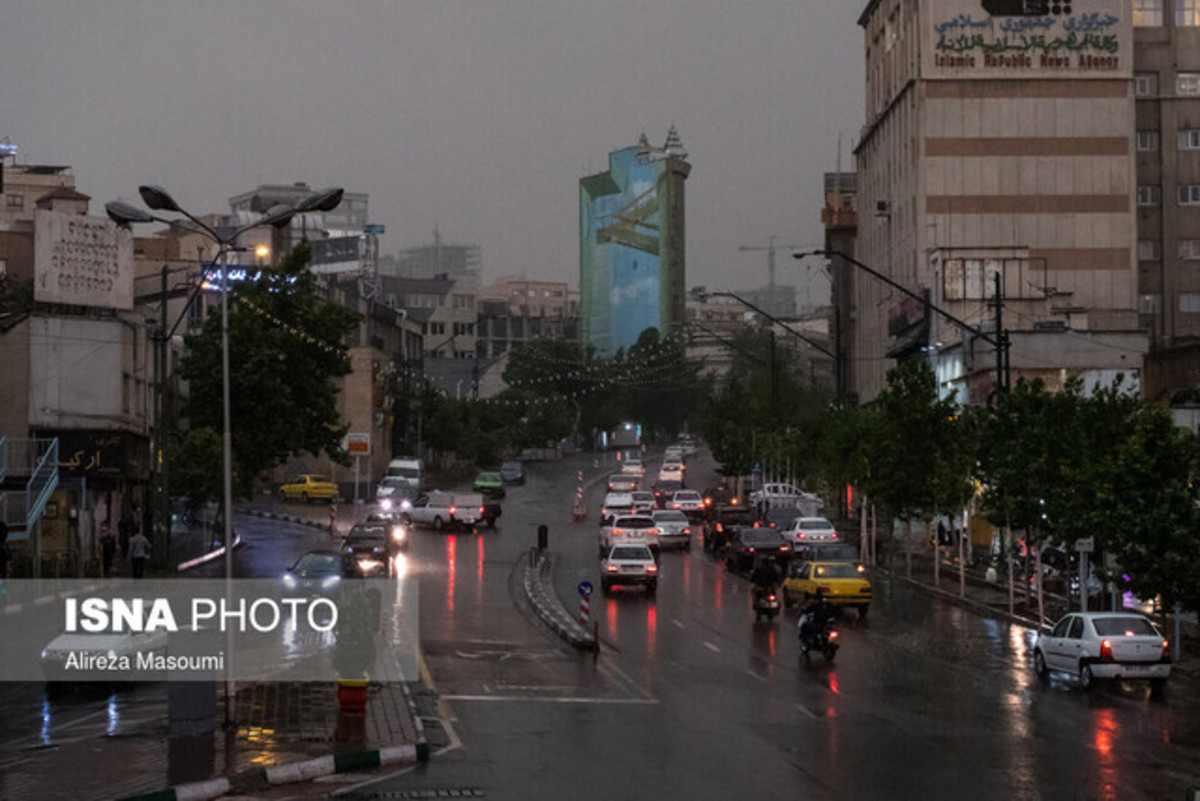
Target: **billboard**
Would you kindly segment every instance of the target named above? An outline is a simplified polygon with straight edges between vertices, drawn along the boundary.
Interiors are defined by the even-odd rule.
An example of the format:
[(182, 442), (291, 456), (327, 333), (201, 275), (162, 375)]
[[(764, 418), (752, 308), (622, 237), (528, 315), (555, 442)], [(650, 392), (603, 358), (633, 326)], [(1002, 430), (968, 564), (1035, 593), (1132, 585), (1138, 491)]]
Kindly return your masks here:
[(677, 158), (649, 157), (634, 146), (609, 153), (609, 171), (581, 180), (581, 302), (585, 342), (595, 345), (601, 354), (609, 355), (633, 345), (645, 329), (655, 328), (664, 334), (682, 317), (683, 259), (682, 181), (686, 176), (686, 163)]
[(37, 208), (34, 218), (34, 233), (35, 301), (128, 310), (133, 309), (133, 274), (132, 233), (105, 219)]
[(924, 77), (971, 78), (1103, 78), (1126, 77), (1132, 74), (1133, 46), (1130, 4), (1125, 0), (1076, 0), (1069, 2), (1042, 0), (931, 0), (924, 35), (929, 38), (922, 52)]

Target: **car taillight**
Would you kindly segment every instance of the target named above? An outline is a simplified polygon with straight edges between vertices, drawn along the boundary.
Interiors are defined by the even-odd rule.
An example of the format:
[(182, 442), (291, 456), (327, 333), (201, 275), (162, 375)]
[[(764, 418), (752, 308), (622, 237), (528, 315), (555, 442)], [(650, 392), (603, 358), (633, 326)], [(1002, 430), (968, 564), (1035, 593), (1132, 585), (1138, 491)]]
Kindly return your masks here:
[(660, 534), (660, 530), (656, 528), (652, 528), (647, 530), (647, 535), (657, 536)]
[(768, 601), (773, 603), (777, 600), (777, 596), (773, 593), (772, 593), (768, 595)]
[(723, 528), (722, 524), (718, 522), (715, 527), (716, 531), (719, 532), (723, 532)]
[(455, 506), (451, 506), (449, 509), (449, 514), (453, 516), (456, 512), (457, 510)]
[(607, 572), (614, 573), (618, 572), (619, 568), (617, 565), (609, 565), (605, 567)]
[(1166, 657), (1170, 655), (1170, 650), (1169, 641), (1165, 638), (1162, 642), (1163, 656)]
[(685, 527), (682, 531), (682, 534), (689, 535), (691, 534), (690, 528)]
[(731, 502), (731, 505), (738, 505), (739, 501), (737, 498), (733, 498)]
[(781, 551), (786, 551), (790, 550), (789, 546), (785, 545), (784, 546), (780, 546), (779, 549)]
[(748, 551), (752, 553), (756, 551), (755, 547), (750, 547), (749, 546)]
[(650, 565), (648, 566), (647, 567), (647, 572), (651, 573), (655, 573), (658, 569), (657, 565)]
[(479, 509), (479, 514), (482, 516), (484, 514), (485, 508), (486, 507), (481, 506)]
[(798, 540), (802, 540), (806, 539), (806, 535), (802, 532), (798, 532), (800, 533), (797, 533), (797, 538)]
[(1107, 639), (1103, 639), (1100, 645), (1100, 658), (1103, 660), (1111, 660), (1113, 657), (1111, 645), (1110, 641)]
[(838, 638), (838, 632), (835, 630), (831, 630), (828, 635), (829, 639), (833, 640)]
[(857, 570), (860, 574), (861, 573), (865, 572), (865, 568), (862, 564), (858, 564), (860, 565), (857, 565)]
[(703, 503), (707, 506), (711, 506), (712, 504), (712, 499), (710, 498), (705, 498)]
[(682, 505), (679, 503), (674, 503), (673, 506), (674, 509), (678, 510), (682, 508)]

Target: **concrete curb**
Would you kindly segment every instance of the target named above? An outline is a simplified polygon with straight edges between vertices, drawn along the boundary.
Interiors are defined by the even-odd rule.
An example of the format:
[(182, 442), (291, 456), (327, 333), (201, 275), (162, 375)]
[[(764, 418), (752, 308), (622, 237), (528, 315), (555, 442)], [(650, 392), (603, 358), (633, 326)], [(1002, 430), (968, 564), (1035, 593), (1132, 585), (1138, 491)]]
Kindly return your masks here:
[(529, 562), (526, 566), (523, 583), (526, 596), (535, 613), (560, 637), (577, 649), (582, 650), (590, 650), (594, 648), (595, 643), (592, 633), (588, 631), (566, 611), (559, 599), (546, 588), (543, 579), (550, 569), (550, 563), (546, 556), (537, 554), (535, 550), (530, 550)]
[[(221, 557), (225, 554), (225, 548), (222, 544), (222, 546), (201, 556), (178, 564), (176, 567), (176, 572), (183, 572), (207, 563)], [(235, 533), (235, 537), (233, 545), (234, 551), (243, 544), (241, 537)]]
[(328, 521), (316, 521), (294, 515), (277, 513), (254, 509), (244, 508), (235, 510), (237, 513), (251, 516), (308, 526), (319, 529), (328, 530), (329, 526)]
[(298, 762), (263, 768), (255, 768), (238, 774), (232, 778), (221, 777), (199, 782), (178, 785), (154, 792), (121, 798), (117, 801), (206, 801), (220, 797), (234, 790), (250, 790), (298, 782), (335, 774), (358, 772), (383, 766), (423, 762), (428, 760), (428, 746), (419, 744), (392, 746), (371, 750), (328, 755)]

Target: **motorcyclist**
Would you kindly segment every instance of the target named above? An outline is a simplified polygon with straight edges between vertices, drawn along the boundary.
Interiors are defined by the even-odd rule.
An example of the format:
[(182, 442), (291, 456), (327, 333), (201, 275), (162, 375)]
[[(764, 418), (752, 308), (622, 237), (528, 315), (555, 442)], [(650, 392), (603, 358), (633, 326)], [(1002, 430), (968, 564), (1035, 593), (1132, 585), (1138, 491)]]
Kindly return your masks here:
[(762, 597), (775, 591), (780, 581), (780, 574), (774, 560), (769, 557), (759, 556), (751, 575), (751, 580), (754, 586), (755, 597)]
[(835, 612), (833, 606), (826, 601), (824, 592), (819, 588), (813, 599), (801, 611), (799, 619), (800, 623), (799, 636), (802, 642), (806, 641), (817, 633), (823, 631), (830, 621), (834, 618)]

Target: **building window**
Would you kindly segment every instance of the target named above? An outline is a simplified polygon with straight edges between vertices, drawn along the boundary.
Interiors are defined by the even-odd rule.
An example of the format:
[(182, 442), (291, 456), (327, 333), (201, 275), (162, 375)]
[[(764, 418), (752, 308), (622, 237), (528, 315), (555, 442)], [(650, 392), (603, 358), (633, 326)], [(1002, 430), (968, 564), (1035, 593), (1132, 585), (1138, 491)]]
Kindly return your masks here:
[(1133, 23), (1135, 27), (1161, 27), (1164, 23), (1163, 0), (1133, 0)]
[(1189, 293), (1179, 293), (1179, 311), (1182, 313), (1200, 313), (1200, 293), (1189, 292)]
[(1158, 314), (1161, 308), (1161, 296), (1154, 294), (1148, 294), (1146, 295), (1141, 295), (1139, 304), (1140, 312), (1144, 314)]
[(6, 198), (6, 205), (7, 209), (14, 211), (24, 210), (24, 196), (20, 194), (9, 194)]
[(1200, 185), (1196, 184), (1190, 185), (1180, 185), (1178, 188), (1178, 201), (1180, 205), (1200, 205)]
[(1183, 129), (1178, 132), (1178, 148), (1181, 150), (1187, 150), (1200, 149), (1200, 129)]
[(1136, 150), (1142, 152), (1151, 152), (1158, 151), (1160, 147), (1160, 132), (1157, 130), (1138, 130), (1136, 133)]
[(428, 334), (437, 336), (445, 334), (445, 322), (430, 322), (428, 325)]
[(1138, 97), (1157, 97), (1159, 93), (1158, 72), (1137, 72), (1135, 75), (1135, 95)]
[(470, 295), (465, 295), (455, 294), (453, 297), (453, 309), (468, 310), (473, 307), (474, 300), (474, 296)]
[(1178, 255), (1181, 260), (1200, 260), (1200, 240), (1180, 240), (1178, 244)]
[(1177, 27), (1189, 27), (1200, 26), (1200, 0), (1175, 0), (1175, 22)]
[(1160, 244), (1159, 240), (1138, 240), (1138, 261), (1158, 261), (1160, 258)]
[(1178, 72), (1176, 76), (1176, 93), (1180, 95), (1200, 95), (1200, 72)]
[(1157, 206), (1161, 205), (1161, 187), (1158, 185), (1139, 185), (1137, 189), (1137, 205), (1142, 207)]

